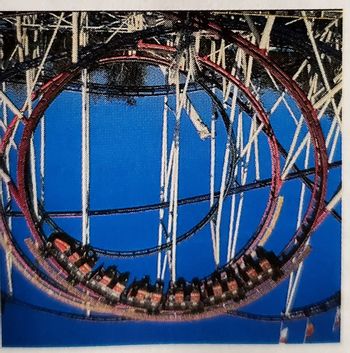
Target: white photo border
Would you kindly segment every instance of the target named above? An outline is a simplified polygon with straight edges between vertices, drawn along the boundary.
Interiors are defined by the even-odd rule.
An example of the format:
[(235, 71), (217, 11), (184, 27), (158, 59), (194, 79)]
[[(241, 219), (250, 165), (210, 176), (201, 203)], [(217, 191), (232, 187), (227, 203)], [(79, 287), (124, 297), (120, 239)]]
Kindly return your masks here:
[(185, 344), (118, 346), (99, 347), (31, 348), (0, 348), (0, 353), (43, 352), (55, 353), (60, 352), (70, 352), (79, 353), (92, 352), (97, 353), (101, 352), (146, 353), (174, 353), (184, 352), (193, 353), (208, 353), (214, 350), (218, 353), (229, 353), (290, 352), (332, 353), (350, 352), (350, 279), (349, 275), (350, 261), (350, 181), (350, 118), (347, 118), (350, 113), (350, 65), (345, 65), (350, 62), (350, 0), (292, 0), (267, 0), (263, 1), (247, 0), (240, 2), (233, 0), (176, 0), (130, 0), (126, 1), (114, 0), (74, 0), (30, 0), (26, 2), (22, 0), (0, 0), (0, 11), (48, 10), (52, 11), (61, 10), (145, 10), (233, 10), (306, 9), (344, 9), (343, 51), (344, 99), (343, 115), (342, 156), (343, 163), (342, 168), (343, 190), (342, 205), (342, 264), (341, 287), (341, 343), (296, 345), (292, 344), (282, 345), (274, 344), (270, 345), (242, 344)]

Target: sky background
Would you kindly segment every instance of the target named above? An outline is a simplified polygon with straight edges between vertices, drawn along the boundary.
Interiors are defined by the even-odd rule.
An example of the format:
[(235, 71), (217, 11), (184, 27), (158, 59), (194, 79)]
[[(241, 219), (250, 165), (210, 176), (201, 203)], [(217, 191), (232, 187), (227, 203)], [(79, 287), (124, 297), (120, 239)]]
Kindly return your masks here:
[[(126, 207), (159, 202), (159, 183), (163, 97), (138, 98), (135, 106), (128, 106), (124, 101), (95, 97), (91, 98), (91, 209)], [(278, 343), (280, 324), (251, 321), (228, 316), (188, 323), (157, 323), (127, 322), (105, 323), (73, 320), (35, 311), (6, 302), (2, 317), (2, 338), (4, 346), (68, 346), (159, 343)], [(76, 92), (63, 92), (46, 111), (46, 157), (45, 210), (81, 209), (81, 95)], [(295, 303), (296, 307), (320, 301), (340, 289), (340, 224), (329, 216), (312, 237), (312, 252), (306, 261)], [(98, 247), (125, 250), (142, 248), (156, 245), (158, 233), (158, 212), (152, 211), (140, 214), (95, 217), (91, 218), (91, 244)], [(210, 140), (201, 141), (187, 115), (181, 114), (179, 198), (186, 197), (209, 192)], [(189, 280), (196, 276), (201, 277), (213, 272), (214, 266), (209, 228), (207, 227), (177, 247), (177, 274)], [(272, 236), (265, 247), (278, 253), (292, 236), (296, 223), (301, 182), (294, 180), (285, 182), (281, 194), (285, 197), (282, 210)], [(243, 246), (254, 231), (263, 213), (270, 192), (268, 188), (246, 192), (237, 249)], [(15, 270), (13, 275), (15, 297), (39, 305), (69, 312), (81, 312), (53, 300), (30, 284)], [(114, 259), (100, 259), (98, 263), (117, 264), (120, 271), (131, 271), (130, 280), (149, 274), (154, 281), (156, 274), (156, 256), (130, 260)], [(284, 282), (261, 300), (244, 307), (245, 311), (264, 314), (279, 314), (284, 308), (288, 282)], [(314, 318), (315, 332), (309, 342), (338, 342), (340, 333), (332, 331), (335, 309)], [(178, 232), (182, 234), (198, 222), (209, 210), (209, 202), (179, 207)], [(280, 142), (286, 147), (290, 145), (294, 128), (286, 109), (281, 105), (271, 117), (271, 123)], [(220, 188), (222, 162), (226, 135), (221, 120), (218, 120), (217, 140), (216, 191)], [(209, 125), (211, 114), (211, 101), (203, 92), (189, 94), (203, 120)], [(271, 174), (271, 163), (265, 135), (259, 135), (261, 178), (269, 178)], [(222, 228), (221, 264), (225, 264), (230, 205), (231, 199), (227, 198), (224, 205)], [(81, 218), (56, 220), (59, 225), (78, 240), (81, 236)], [(289, 323), (289, 342), (302, 343), (306, 320)], [(25, 248), (23, 240), (30, 235), (23, 219), (16, 219), (13, 226), (16, 237)], [(329, 172), (329, 198), (335, 190), (340, 177), (340, 169)], [(153, 68), (148, 71), (147, 84), (158, 84), (163, 79), (158, 69)], [(270, 109), (277, 97), (269, 91), (263, 98), (265, 109)], [(255, 180), (253, 156), (248, 171), (248, 182)], [(246, 141), (249, 130), (250, 118), (244, 115), (243, 121)], [(14, 101), (21, 102), (21, 91), (9, 92)], [(2, 265), (2, 289), (7, 287)], [(326, 117), (322, 123), (327, 131), (330, 123)], [(334, 160), (341, 159), (338, 145)], [(297, 162), (302, 166), (304, 154), (303, 152)], [(289, 98), (294, 111), (298, 114), (298, 109)], [(175, 98), (169, 98), (170, 105), (174, 106)], [(175, 122), (171, 112), (168, 118)], [(167, 273), (165, 284), (170, 279)], [(301, 132), (307, 132), (305, 125)]]

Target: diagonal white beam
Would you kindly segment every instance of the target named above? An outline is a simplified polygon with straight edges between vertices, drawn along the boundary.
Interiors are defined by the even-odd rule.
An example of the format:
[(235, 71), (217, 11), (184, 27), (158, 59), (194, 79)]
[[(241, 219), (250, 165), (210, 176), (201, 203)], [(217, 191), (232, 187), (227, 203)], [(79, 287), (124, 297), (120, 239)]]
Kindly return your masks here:
[(1, 90), (0, 91), (0, 97), (2, 100), (15, 115), (21, 118), (23, 118), (23, 114), (16, 106), (8, 96)]
[(321, 108), (327, 101), (335, 96), (335, 94), (339, 92), (342, 88), (342, 82), (340, 82), (331, 89), (314, 104), (314, 108), (317, 109)]
[(330, 211), (339, 203), (342, 197), (342, 189), (340, 189), (332, 198), (328, 203), (326, 207), (327, 210)]
[[(298, 267), (295, 277), (291, 275), (290, 278), (290, 290), (286, 308), (286, 314), (288, 315), (294, 303), (298, 286), (299, 285), (302, 272), (304, 264), (304, 262), (301, 262)], [(296, 228), (298, 229), (300, 227), (302, 219), (302, 214), (304, 207), (305, 193), (306, 187), (304, 183), (302, 183), (301, 190), (298, 212)], [(311, 143), (309, 138), (307, 141), (307, 148), (304, 163), (304, 169), (308, 169), (310, 155), (310, 151)], [(307, 239), (307, 245), (310, 242), (310, 238)]]
[(205, 139), (209, 137), (210, 136), (210, 132), (207, 126), (203, 121), (195, 108), (192, 103), (189, 96), (187, 95), (186, 94), (185, 105), (184, 103), (184, 108), (191, 121), (193, 125), (197, 131), (201, 139)]
[[(314, 51), (319, 68), (321, 72), (322, 78), (326, 87), (326, 88), (329, 92), (331, 89), (325, 70), (322, 61), (321, 57), (319, 53), (310, 22), (307, 17), (305, 11), (302, 11), (302, 13), (307, 30), (308, 35)], [(340, 117), (336, 112), (336, 106), (334, 98), (332, 98), (331, 103), (332, 101), (332, 106), (339, 126), (341, 126), (341, 121)]]
[(328, 162), (331, 163), (333, 160), (335, 152), (336, 146), (337, 148), (337, 144), (339, 137), (340, 133), (340, 129), (339, 124), (336, 129), (336, 132), (333, 141), (331, 149), (329, 156)]
[(8, 293), (11, 297), (13, 294), (13, 280), (12, 276), (13, 270), (13, 256), (10, 248), (6, 250), (6, 267), (7, 279)]
[[(164, 198), (165, 190), (165, 180), (167, 156), (167, 126), (168, 122), (167, 121), (168, 109), (167, 105), (168, 97), (166, 94), (164, 97), (163, 119), (162, 136), (162, 143), (161, 162), (160, 185), (160, 201), (161, 203), (165, 201), (165, 196)], [(163, 227), (164, 213), (164, 209), (160, 207), (159, 214), (158, 239), (158, 246), (160, 246), (162, 242)], [(161, 278), (161, 262), (162, 252), (158, 252), (157, 261), (157, 279)]]
[(256, 39), (257, 42), (260, 43), (260, 36), (259, 32), (256, 27), (250, 15), (246, 14), (248, 15), (244, 15), (244, 16), (249, 27), (251, 31)]
[(270, 36), (275, 19), (276, 16), (273, 15), (269, 15), (266, 22), (261, 38), (259, 45), (259, 48), (268, 50), (269, 48)]
[[(229, 231), (229, 236), (227, 256), (227, 262), (235, 256), (235, 255), (238, 238), (244, 199), (244, 193), (240, 193), (237, 214), (236, 218), (234, 221), (235, 211), (235, 193), (232, 197), (231, 209)], [(241, 161), (241, 185), (245, 185), (247, 179), (249, 160), (250, 162), (251, 150), (252, 144), (250, 143), (246, 156), (244, 163), (242, 158)], [(243, 147), (243, 136), (242, 113), (241, 111), (239, 115), (240, 123), (240, 127), (237, 134), (237, 149), (240, 154)], [(251, 121), (251, 126), (248, 139), (251, 141), (255, 127), (255, 121), (256, 117), (255, 115)], [(233, 232), (233, 222), (235, 224), (234, 235)], [(235, 179), (237, 174), (237, 169), (235, 169)], [(235, 167), (238, 168), (238, 165)]]
[[(175, 139), (175, 150), (174, 161), (173, 176), (173, 180), (174, 188), (173, 186), (174, 194), (173, 198), (174, 202), (173, 216), (172, 245), (172, 253), (171, 251), (172, 259), (172, 281), (175, 282), (176, 278), (176, 249), (177, 229), (178, 221), (177, 223), (178, 215), (178, 203), (179, 165), (180, 143), (180, 120), (183, 107), (184, 108), (189, 81), (191, 76), (191, 72), (188, 72), (184, 88), (182, 94), (177, 95), (177, 104), (180, 97), (181, 101), (177, 105), (176, 116)], [(179, 70), (177, 70), (177, 80), (176, 84), (179, 88)]]
[[(36, 160), (34, 142), (34, 135), (32, 135), (30, 143), (30, 164), (31, 186), (31, 190), (33, 197), (33, 210), (36, 217), (40, 216), (39, 215), (38, 208), (37, 190), (36, 169)], [(29, 69), (25, 71), (26, 81), (26, 90), (27, 96), (26, 100), (28, 116), (31, 116), (32, 112), (32, 101), (31, 97), (32, 89), (32, 76), (33, 70)], [(25, 58), (30, 56), (29, 47), (29, 40), (27, 30), (26, 28), (23, 32), (22, 41), (23, 39), (22, 46), (24, 49)]]
[(218, 249), (220, 242), (220, 231), (222, 212), (224, 196), (224, 192), (225, 188), (227, 175), (228, 163), (230, 152), (230, 142), (235, 114), (238, 90), (237, 86), (234, 86), (233, 93), (230, 116), (230, 121), (228, 134), (226, 144), (222, 173), (220, 191), (218, 204), (218, 208), (216, 220), (216, 227), (215, 231), (216, 237), (216, 261), (217, 261), (216, 265), (219, 266), (220, 260), (220, 249)]
[[(214, 105), (213, 105), (211, 121), (210, 149), (211, 153), (210, 160), (210, 207), (212, 207), (214, 203), (215, 181), (215, 171), (216, 149), (216, 120), (217, 122), (215, 111)], [(211, 236), (213, 251), (213, 256), (215, 264), (219, 263), (216, 257), (217, 252), (216, 251), (216, 244), (215, 237), (216, 239), (215, 228), (215, 220), (211, 218), (210, 224), (210, 228)], [(213, 88), (213, 93), (215, 93), (215, 88)]]

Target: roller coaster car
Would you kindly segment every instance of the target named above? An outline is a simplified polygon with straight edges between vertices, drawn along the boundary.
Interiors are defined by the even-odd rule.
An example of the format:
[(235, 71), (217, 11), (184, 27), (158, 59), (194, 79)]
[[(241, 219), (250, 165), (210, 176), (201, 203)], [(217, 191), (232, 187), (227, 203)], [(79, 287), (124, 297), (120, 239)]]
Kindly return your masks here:
[(259, 265), (262, 269), (263, 271), (268, 273), (271, 274), (273, 273), (273, 269), (271, 264), (268, 259), (264, 258), (264, 259), (259, 260)]
[(180, 288), (176, 290), (175, 295), (175, 304), (182, 305), (180, 304), (184, 303), (184, 293), (183, 289), (180, 289)]
[(261, 279), (263, 271), (259, 264), (259, 258), (255, 250), (254, 250), (249, 254), (247, 254), (243, 256), (244, 261), (247, 266), (247, 267), (251, 267), (255, 270), (257, 274), (259, 279)]
[(246, 265), (243, 263), (240, 264), (236, 263), (232, 263), (234, 264), (230, 264), (229, 271), (230, 269), (231, 274), (237, 282), (239, 288), (243, 290), (244, 292), (245, 288), (251, 289), (253, 285), (253, 282), (251, 281), (246, 273), (246, 269), (247, 269)]
[(46, 244), (46, 248), (50, 251), (52, 248), (56, 249), (60, 253), (68, 255), (71, 252), (76, 248), (76, 240), (71, 237), (67, 234), (63, 232), (55, 232), (50, 235), (48, 239)]
[(240, 273), (242, 277), (245, 281), (249, 288), (250, 287), (251, 287), (259, 281), (258, 274), (255, 268), (252, 266), (246, 261), (242, 261), (239, 266), (238, 268)]
[(83, 251), (82, 262), (82, 263), (79, 267), (79, 269), (85, 276), (89, 274), (92, 270), (92, 269), (95, 265), (98, 259), (98, 258), (94, 250), (90, 247), (85, 247)]
[(150, 277), (148, 276), (146, 276), (140, 281), (139, 286), (139, 287), (136, 294), (136, 300), (142, 303), (147, 299), (149, 299), (150, 295), (149, 289), (150, 285)]
[(87, 281), (89, 281), (90, 286), (95, 287), (96, 285), (101, 279), (103, 275), (105, 270), (103, 266), (103, 264), (101, 264), (101, 265), (89, 273), (89, 274), (86, 278)]
[(84, 246), (79, 248), (78, 248), (68, 257), (68, 261), (79, 269), (80, 273), (85, 277), (83, 278), (88, 278), (88, 276), (91, 272), (98, 259), (98, 258), (94, 250), (89, 246)]
[(99, 283), (104, 286), (109, 287), (112, 283), (117, 281), (118, 275), (119, 274), (117, 269), (116, 266), (110, 266), (102, 272), (101, 273), (99, 277)]
[(90, 272), (87, 276), (88, 283), (91, 288), (98, 293), (104, 296), (108, 303), (112, 304), (115, 300), (120, 298), (115, 298), (111, 289), (112, 286), (117, 282), (118, 274), (117, 268), (114, 266), (110, 266), (106, 269), (101, 265), (95, 270)]
[(121, 274), (118, 277), (117, 281), (111, 288), (117, 297), (118, 300), (121, 296), (122, 296), (125, 291), (126, 287), (126, 284), (129, 278), (130, 273), (129, 272), (125, 272)]
[(144, 278), (138, 281), (135, 280), (131, 286), (128, 291), (127, 297), (129, 301), (136, 301), (142, 304), (144, 303), (145, 299), (149, 299), (149, 283), (150, 279), (149, 276), (145, 276)]
[(127, 290), (126, 296), (128, 301), (133, 301), (136, 295), (137, 291), (136, 280), (134, 280), (131, 284)]
[(234, 295), (236, 295), (238, 293), (238, 289), (239, 289), (237, 281), (233, 278), (229, 278), (227, 281), (227, 283), (228, 291)]
[(206, 283), (203, 281), (202, 280), (199, 284), (200, 293), (202, 300), (204, 304), (208, 303), (209, 299), (209, 295), (207, 289)]
[(201, 299), (200, 291), (197, 288), (193, 288), (190, 294), (190, 301), (192, 305), (196, 306), (200, 303)]
[(214, 298), (222, 298), (223, 294), (223, 289), (221, 283), (217, 280), (215, 280), (213, 286), (213, 292)]
[(280, 268), (280, 262), (278, 258), (274, 253), (273, 251), (267, 251), (263, 248), (259, 247), (256, 250), (259, 260), (259, 264), (265, 273), (272, 277), (273, 280), (276, 280), (280, 278), (282, 274), (282, 272)]
[(207, 298), (205, 300), (206, 303), (212, 303), (215, 301), (214, 294), (213, 285), (213, 280), (214, 279), (210, 278), (205, 281), (205, 289)]
[(178, 308), (186, 306), (185, 297), (185, 290), (186, 282), (183, 278), (179, 278), (175, 283), (172, 281), (169, 282), (169, 287), (166, 295), (165, 306), (168, 307), (178, 307)]
[(185, 304), (185, 294), (186, 282), (183, 278), (179, 278), (176, 282), (175, 287), (175, 304), (177, 305), (184, 306)]
[(147, 289), (145, 288), (139, 288), (137, 291), (136, 296), (136, 300), (140, 302), (141, 303), (145, 301), (149, 297), (149, 293)]
[(163, 286), (164, 286), (162, 281), (157, 281), (155, 285), (151, 289), (151, 296), (150, 300), (151, 302), (151, 306), (156, 307), (160, 305), (163, 295)]
[[(218, 272), (217, 279), (221, 286), (222, 290), (222, 298), (231, 297), (233, 297), (237, 292), (237, 290), (235, 294), (234, 290), (231, 290), (229, 286), (229, 284), (232, 288), (232, 275), (228, 269), (224, 269), (220, 271), (222, 272)], [(230, 278), (230, 285), (228, 282)]]
[(201, 301), (201, 297), (199, 280), (196, 278), (194, 278), (191, 283), (190, 285), (189, 292), (189, 299), (190, 303), (193, 307), (197, 307)]

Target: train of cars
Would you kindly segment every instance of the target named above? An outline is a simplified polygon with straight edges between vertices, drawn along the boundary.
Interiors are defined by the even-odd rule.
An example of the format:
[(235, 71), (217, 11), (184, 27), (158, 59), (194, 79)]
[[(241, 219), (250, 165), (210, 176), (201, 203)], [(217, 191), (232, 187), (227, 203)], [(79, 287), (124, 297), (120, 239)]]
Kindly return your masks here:
[(121, 273), (114, 265), (106, 268), (102, 265), (95, 267), (99, 258), (93, 248), (88, 245), (83, 245), (65, 233), (61, 232), (52, 233), (41, 250), (44, 257), (54, 257), (66, 273), (66, 280), (73, 285), (82, 284), (101, 296), (102, 300), (111, 305), (119, 303), (129, 304), (137, 308), (137, 310), (145, 311), (151, 314), (156, 314), (163, 310), (189, 310), (193, 312), (199, 312), (204, 310), (206, 306), (223, 303), (228, 300), (240, 301), (245, 297), (245, 293), (268, 278), (276, 281), (282, 275), (278, 258), (272, 251), (266, 251), (263, 247), (258, 247), (249, 254), (244, 255), (238, 262), (231, 261), (223, 267), (217, 270), (208, 277), (203, 279), (194, 278), (190, 283), (183, 278), (179, 278), (176, 282), (170, 282), (166, 292), (163, 281), (158, 280), (152, 285), (149, 275), (139, 280), (135, 280), (128, 286), (129, 272)]

